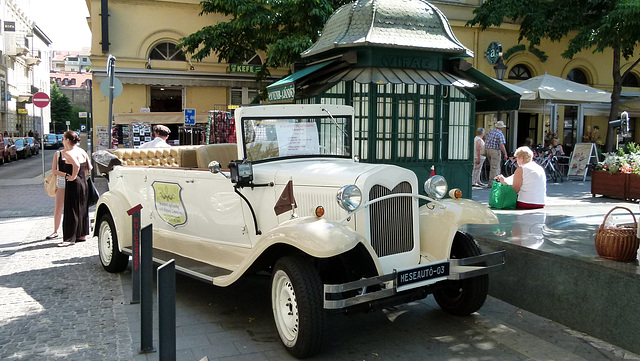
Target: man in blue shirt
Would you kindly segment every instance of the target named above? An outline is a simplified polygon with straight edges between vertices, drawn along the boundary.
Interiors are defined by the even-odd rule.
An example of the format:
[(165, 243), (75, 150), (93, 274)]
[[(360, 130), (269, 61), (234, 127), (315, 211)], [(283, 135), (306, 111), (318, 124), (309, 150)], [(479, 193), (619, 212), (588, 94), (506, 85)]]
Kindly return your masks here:
[(486, 155), (490, 165), (489, 178), (491, 180), (488, 187), (491, 187), (491, 181), (501, 172), (501, 159), (507, 160), (507, 152), (505, 146), (506, 141), (502, 131), (505, 127), (504, 121), (498, 121), (495, 125), (495, 129), (493, 129), (486, 135), (485, 141)]

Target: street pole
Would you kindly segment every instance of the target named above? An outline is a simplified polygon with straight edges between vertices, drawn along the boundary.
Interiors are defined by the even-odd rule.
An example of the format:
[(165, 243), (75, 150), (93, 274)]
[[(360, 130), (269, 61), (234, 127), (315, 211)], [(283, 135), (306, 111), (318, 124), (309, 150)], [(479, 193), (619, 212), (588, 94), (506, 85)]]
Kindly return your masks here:
[(41, 122), (41, 130), (40, 143), (42, 156), (42, 160), (43, 178), (45, 177), (45, 159), (44, 140), (44, 135), (45, 137), (44, 130), (44, 123), (43, 112), (43, 108), (40, 108)]
[(112, 118), (113, 114), (114, 82), (115, 74), (114, 76), (115, 66), (115, 62), (116, 58), (109, 54), (107, 67), (107, 71), (109, 78), (109, 100), (108, 123), (108, 142), (107, 149), (110, 149), (112, 146)]

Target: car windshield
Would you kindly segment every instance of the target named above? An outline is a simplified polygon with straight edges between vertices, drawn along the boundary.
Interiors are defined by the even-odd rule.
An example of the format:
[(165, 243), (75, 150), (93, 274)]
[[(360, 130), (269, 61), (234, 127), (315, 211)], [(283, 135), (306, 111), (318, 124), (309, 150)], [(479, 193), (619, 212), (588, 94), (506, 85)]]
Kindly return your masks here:
[(34, 141), (32, 140), (34, 139), (28, 138), (27, 139), (27, 143), (32, 144), (33, 144)]
[(242, 129), (244, 137), (245, 153), (247, 160), (253, 162), (286, 157), (310, 157), (314, 156), (329, 157), (351, 158), (350, 117), (327, 117), (285, 118), (248, 117), (243, 119)]
[(57, 139), (56, 135), (52, 134), (48, 134), (47, 136), (47, 140), (50, 141), (56, 141)]
[(17, 146), (23, 146), (24, 142), (24, 139), (19, 139), (17, 140), (16, 140), (14, 144)]

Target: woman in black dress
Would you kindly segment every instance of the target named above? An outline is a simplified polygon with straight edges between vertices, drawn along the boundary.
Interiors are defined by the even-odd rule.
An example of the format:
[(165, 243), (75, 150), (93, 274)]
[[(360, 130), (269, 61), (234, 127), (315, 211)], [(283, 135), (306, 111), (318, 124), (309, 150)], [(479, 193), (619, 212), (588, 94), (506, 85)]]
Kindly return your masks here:
[(64, 133), (63, 140), (64, 149), (62, 153), (65, 163), (61, 171), (66, 173), (64, 204), (63, 233), (63, 241), (57, 245), (63, 247), (72, 245), (79, 241), (84, 241), (89, 233), (89, 219), (87, 199), (87, 183), (86, 179), (92, 167), (86, 152), (78, 146), (81, 138), (73, 131), (68, 131)]

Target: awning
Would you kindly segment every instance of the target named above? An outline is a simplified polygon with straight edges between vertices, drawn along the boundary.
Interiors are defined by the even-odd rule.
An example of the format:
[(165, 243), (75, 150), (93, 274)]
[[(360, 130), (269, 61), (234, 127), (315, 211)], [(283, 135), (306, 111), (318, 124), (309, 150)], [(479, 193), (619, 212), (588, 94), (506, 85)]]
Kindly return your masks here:
[(371, 83), (380, 84), (403, 84), (440, 85), (462, 87), (475, 87), (474, 83), (465, 80), (448, 73), (442, 71), (415, 69), (385, 68), (379, 67), (366, 67), (362, 68), (353, 68), (344, 70), (332, 77), (321, 80), (317, 83), (324, 84), (332, 84), (341, 81), (353, 81), (363, 84)]
[(277, 102), (292, 101), (295, 97), (295, 82), (319, 70), (334, 62), (332, 60), (309, 66), (286, 77), (268, 86), (267, 87), (269, 102)]
[(476, 112), (487, 112), (517, 110), (520, 108), (520, 102), (521, 94), (505, 83), (486, 75), (474, 68), (470, 67), (466, 70), (460, 69), (456, 69), (456, 74), (470, 81), (477, 83), (477, 87), (464, 89), (472, 94), (476, 99)]
[[(155, 112), (153, 113), (124, 113), (114, 114), (114, 122), (116, 125), (123, 124), (129, 124), (138, 122), (142, 122), (152, 124), (180, 124), (184, 125), (184, 112)], [(196, 124), (208, 123), (208, 114), (196, 114)]]

